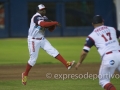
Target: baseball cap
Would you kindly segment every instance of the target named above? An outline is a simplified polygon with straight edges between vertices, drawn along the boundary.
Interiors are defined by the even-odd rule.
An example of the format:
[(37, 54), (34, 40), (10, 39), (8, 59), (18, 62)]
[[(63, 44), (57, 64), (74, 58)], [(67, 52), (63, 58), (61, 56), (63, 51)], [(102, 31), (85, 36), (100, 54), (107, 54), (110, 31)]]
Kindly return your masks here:
[(46, 9), (44, 8), (46, 7), (42, 4), (40, 4), (37, 6), (38, 10)]
[(95, 24), (102, 23), (103, 21), (102, 17), (99, 15), (95, 15), (93, 18), (92, 23)]

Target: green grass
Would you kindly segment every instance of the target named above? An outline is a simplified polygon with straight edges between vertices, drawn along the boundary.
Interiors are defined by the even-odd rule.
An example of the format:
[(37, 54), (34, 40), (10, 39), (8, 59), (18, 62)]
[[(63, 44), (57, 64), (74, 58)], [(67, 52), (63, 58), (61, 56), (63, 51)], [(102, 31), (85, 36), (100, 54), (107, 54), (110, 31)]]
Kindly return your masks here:
[[(104, 90), (100, 87), (102, 86), (99, 86), (98, 79), (93, 80), (89, 79), (81, 79), (73, 80), (69, 79), (65, 80), (48, 80), (50, 79), (42, 80), (30, 80), (29, 78), (28, 83), (25, 87), (21, 84), (21, 80), (0, 80), (0, 90)], [(29, 58), (29, 56), (27, 44), (27, 39), (25, 38), (17, 38), (15, 39), (0, 39), (0, 65), (5, 65), (5, 64), (9, 65), (13, 65), (26, 64)], [(83, 37), (72, 37), (66, 38), (68, 37), (59, 38), (53, 37), (55, 38), (48, 38), (48, 39), (53, 46), (62, 54), (65, 59), (70, 61), (74, 60), (77, 62), (79, 59), (81, 51), (85, 42), (85, 38)], [(37, 64), (45, 64), (45, 63), (49, 64), (60, 63), (60, 62), (49, 55), (43, 50), (41, 49), (39, 53), (39, 58), (38, 56)], [(95, 47), (93, 47), (89, 53), (87, 57), (83, 63), (100, 63), (100, 57)], [(112, 79), (112, 81), (116, 87), (118, 89), (116, 90), (120, 89), (120, 86), (118, 82), (118, 79)]]
[[(27, 80), (29, 81), (27, 85), (25, 86), (24, 87), (21, 83), (21, 80), (4, 81), (0, 81), (0, 90), (104, 90), (99, 86), (98, 81), (98, 79), (93, 80), (91, 79), (79, 79), (77, 80)], [(118, 90), (120, 87), (119, 83), (117, 81), (119, 80), (115, 79), (112, 79), (112, 81), (115, 85), (117, 89)]]
[[(18, 38), (14, 39), (0, 39), (0, 64), (4, 65), (5, 64), (24, 64), (28, 61), (29, 57), (29, 55), (27, 43), (27, 39), (25, 38)], [(83, 37), (65, 37), (57, 38), (59, 37), (56, 37), (52, 38), (47, 38), (50, 42), (60, 53), (66, 60), (71, 61), (73, 60), (78, 61), (80, 56), (81, 51), (85, 42), (85, 38)], [(42, 63), (60, 63), (60, 62), (49, 55), (44, 51), (45, 50), (40, 49), (38, 58), (37, 63), (37, 64)], [(91, 51), (88, 55), (85, 61), (83, 62), (86, 63), (96, 63), (100, 62), (100, 58), (98, 53), (95, 47), (94, 46), (91, 50)]]

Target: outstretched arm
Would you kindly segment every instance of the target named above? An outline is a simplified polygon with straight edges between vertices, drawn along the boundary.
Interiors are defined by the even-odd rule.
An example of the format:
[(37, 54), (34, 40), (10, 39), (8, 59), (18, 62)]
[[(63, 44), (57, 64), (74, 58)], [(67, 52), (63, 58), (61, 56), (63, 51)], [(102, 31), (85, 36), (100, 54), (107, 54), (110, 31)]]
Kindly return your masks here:
[(90, 50), (90, 49), (94, 44), (94, 42), (92, 38), (90, 37), (89, 36), (86, 40), (86, 44), (85, 44), (81, 54), (80, 56), (80, 60), (78, 62), (75, 67), (77, 71), (78, 68), (82, 63), (85, 59), (87, 55)]
[(46, 28), (53, 26), (59, 26), (59, 23), (57, 21), (53, 21), (46, 19), (44, 20), (41, 16), (37, 15), (39, 16), (35, 16), (33, 20), (33, 21), (35, 24), (40, 26)]
[(39, 25), (42, 27), (47, 28), (53, 26), (57, 26), (59, 23), (55, 21), (50, 22), (42, 21), (41, 21)]
[(88, 53), (86, 50), (83, 50), (80, 56), (80, 59), (76, 65), (75, 68), (78, 69), (78, 68), (82, 63), (86, 57)]

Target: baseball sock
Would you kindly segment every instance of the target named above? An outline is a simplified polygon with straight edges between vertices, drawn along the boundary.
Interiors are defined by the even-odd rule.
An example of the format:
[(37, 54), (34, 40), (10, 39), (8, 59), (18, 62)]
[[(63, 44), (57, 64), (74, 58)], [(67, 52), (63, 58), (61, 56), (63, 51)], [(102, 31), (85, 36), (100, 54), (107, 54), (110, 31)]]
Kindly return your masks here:
[(30, 70), (32, 67), (32, 66), (27, 63), (25, 72), (24, 73), (25, 77), (26, 75), (27, 77)]
[(59, 53), (55, 58), (62, 62), (67, 68), (67, 62)]
[(116, 90), (116, 89), (111, 83), (107, 83), (104, 87), (105, 90)]

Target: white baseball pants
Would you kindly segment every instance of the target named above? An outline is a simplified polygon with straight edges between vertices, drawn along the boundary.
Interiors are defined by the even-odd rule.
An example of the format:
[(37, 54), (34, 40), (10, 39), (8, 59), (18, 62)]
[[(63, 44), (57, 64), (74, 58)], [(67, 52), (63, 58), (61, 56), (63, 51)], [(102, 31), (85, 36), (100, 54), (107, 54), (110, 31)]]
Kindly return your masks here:
[(42, 48), (44, 50), (50, 55), (54, 57), (56, 57), (59, 53), (50, 43), (46, 38), (42, 38), (41, 40), (31, 39), (33, 38), (28, 38), (28, 47), (30, 55), (30, 57), (28, 61), (28, 63), (32, 66), (34, 66), (38, 57), (39, 49)]
[(110, 83), (110, 78), (114, 77), (112, 76), (114, 73), (116, 69), (118, 69), (120, 73), (120, 52), (118, 51), (111, 51), (113, 52), (109, 54), (105, 54), (102, 61), (99, 72), (99, 84), (103, 87), (108, 83)]

